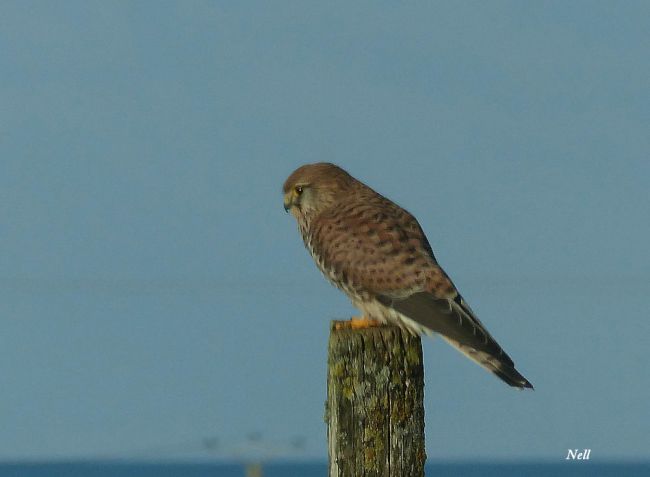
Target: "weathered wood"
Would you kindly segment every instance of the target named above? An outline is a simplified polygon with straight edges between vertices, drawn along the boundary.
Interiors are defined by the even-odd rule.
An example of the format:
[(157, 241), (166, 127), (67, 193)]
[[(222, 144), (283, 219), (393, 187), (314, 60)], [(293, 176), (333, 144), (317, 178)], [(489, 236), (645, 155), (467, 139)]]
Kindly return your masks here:
[(424, 475), (425, 452), (423, 395), (424, 391), (424, 376), (420, 337), (415, 337), (395, 326), (388, 325), (359, 329), (351, 329), (348, 322), (333, 321), (329, 343), (326, 418), (328, 425), (329, 477), (420, 477)]

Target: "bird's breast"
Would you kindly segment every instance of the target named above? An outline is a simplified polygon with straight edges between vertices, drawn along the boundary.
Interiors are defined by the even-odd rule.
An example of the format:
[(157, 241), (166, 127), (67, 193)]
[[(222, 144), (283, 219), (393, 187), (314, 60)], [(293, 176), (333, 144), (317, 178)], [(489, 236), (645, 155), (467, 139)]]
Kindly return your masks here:
[(348, 295), (351, 299), (356, 300), (359, 296), (359, 292), (343, 270), (343, 263), (338, 263), (327, 258), (324, 252), (324, 248), (315, 235), (310, 229), (307, 224), (301, 224), (300, 229), (304, 244), (321, 272), (328, 281)]

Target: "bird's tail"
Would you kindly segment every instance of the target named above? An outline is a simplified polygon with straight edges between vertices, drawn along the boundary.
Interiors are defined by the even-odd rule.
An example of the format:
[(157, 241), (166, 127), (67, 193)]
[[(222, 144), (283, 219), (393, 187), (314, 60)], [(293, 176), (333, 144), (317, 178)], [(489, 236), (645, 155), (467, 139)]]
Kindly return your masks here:
[(492, 373), (509, 385), (521, 389), (526, 388), (533, 389), (532, 384), (516, 370), (512, 360), (485, 328), (462, 297), (458, 293), (452, 298), (439, 298), (429, 292), (419, 292), (402, 299), (392, 299), (380, 296), (379, 301), (397, 312), (398, 321), (405, 327), (415, 334), (439, 334), (450, 344), (473, 361)]
[(534, 389), (532, 384), (521, 374), (515, 368), (513, 363), (505, 353), (498, 357), (462, 344), (445, 336), (442, 336), (443, 339), (470, 359), (495, 375), (510, 386), (522, 389), (527, 388)]

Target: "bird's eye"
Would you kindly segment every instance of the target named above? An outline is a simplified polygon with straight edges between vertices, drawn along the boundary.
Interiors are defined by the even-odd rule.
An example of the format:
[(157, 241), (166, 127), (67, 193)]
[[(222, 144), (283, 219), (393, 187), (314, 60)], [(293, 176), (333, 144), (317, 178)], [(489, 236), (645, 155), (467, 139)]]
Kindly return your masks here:
[(303, 192), (303, 187), (301, 186), (296, 186), (294, 190), (297, 195), (301, 195)]

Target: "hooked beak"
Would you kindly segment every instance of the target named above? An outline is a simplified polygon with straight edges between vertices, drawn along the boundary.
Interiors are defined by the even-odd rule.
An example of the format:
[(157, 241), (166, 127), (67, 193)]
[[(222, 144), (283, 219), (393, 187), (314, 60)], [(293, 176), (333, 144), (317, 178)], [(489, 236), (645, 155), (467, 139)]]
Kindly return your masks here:
[(293, 194), (289, 193), (284, 195), (284, 211), (288, 213), (291, 208), (293, 204), (292, 195)]

